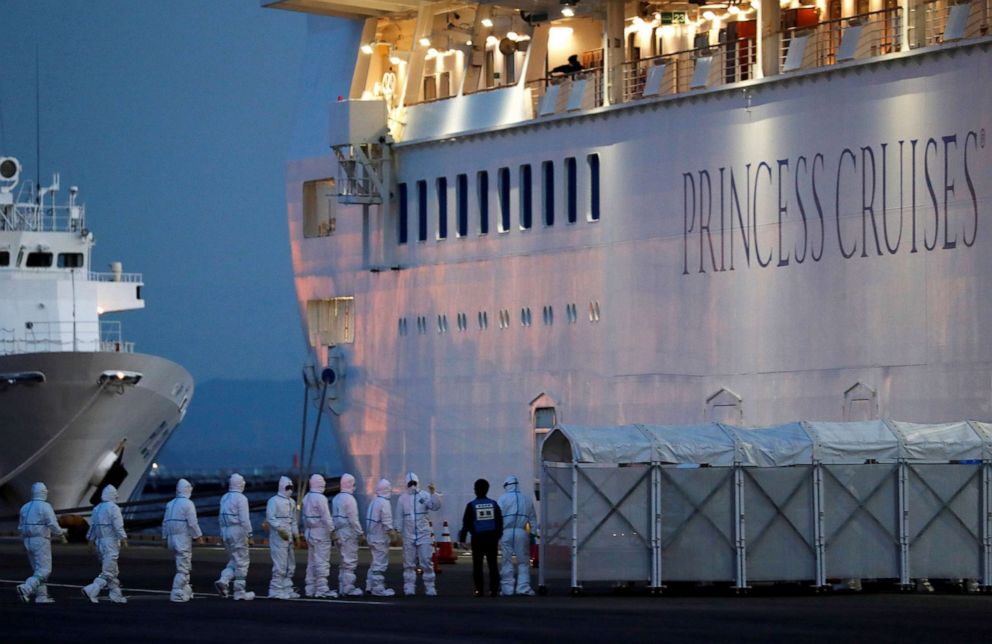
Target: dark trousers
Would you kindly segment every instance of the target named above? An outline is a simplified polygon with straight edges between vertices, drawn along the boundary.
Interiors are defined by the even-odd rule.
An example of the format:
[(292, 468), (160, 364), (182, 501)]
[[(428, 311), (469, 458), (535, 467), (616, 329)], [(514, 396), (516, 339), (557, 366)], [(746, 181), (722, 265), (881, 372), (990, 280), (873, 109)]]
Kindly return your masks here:
[(497, 558), (499, 539), (496, 532), (472, 534), (472, 541), (473, 577), (476, 592), (484, 594), (483, 556), (488, 559), (491, 594), (498, 594), (500, 583), (500, 577)]

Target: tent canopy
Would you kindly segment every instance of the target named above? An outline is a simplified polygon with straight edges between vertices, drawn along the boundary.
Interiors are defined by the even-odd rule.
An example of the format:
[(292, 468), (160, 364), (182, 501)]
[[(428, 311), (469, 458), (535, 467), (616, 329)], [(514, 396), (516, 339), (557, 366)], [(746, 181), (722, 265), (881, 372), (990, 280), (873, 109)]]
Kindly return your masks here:
[(542, 459), (547, 462), (620, 464), (657, 463), (719, 467), (730, 467), (736, 464), (753, 467), (778, 467), (819, 463), (854, 464), (905, 460), (915, 462), (943, 463), (955, 461), (979, 461), (992, 459), (992, 425), (968, 421), (936, 424), (920, 424), (886, 420), (855, 422), (818, 422), (802, 421), (764, 428), (746, 428), (717, 423), (678, 426), (633, 424), (611, 427), (559, 425), (546, 437), (542, 449)]

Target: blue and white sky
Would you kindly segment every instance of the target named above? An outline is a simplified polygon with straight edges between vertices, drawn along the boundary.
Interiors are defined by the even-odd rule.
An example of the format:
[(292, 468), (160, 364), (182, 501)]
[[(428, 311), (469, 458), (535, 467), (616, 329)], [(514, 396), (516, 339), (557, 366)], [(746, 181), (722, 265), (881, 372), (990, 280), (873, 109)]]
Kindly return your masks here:
[[(137, 343), (137, 351), (165, 356), (185, 366), (199, 382), (215, 379), (297, 379), (305, 353), (292, 284), (283, 178), (299, 85), (307, 25), (305, 15), (261, 8), (258, 0), (0, 0), (0, 42), (4, 42), (0, 83), (0, 154), (19, 157), (29, 178), (36, 174), (36, 131), (40, 136), (42, 184), (59, 171), (66, 198), (68, 185), (78, 185), (95, 238), (94, 269), (105, 270), (110, 261), (122, 260), (125, 270), (144, 273), (146, 310), (121, 314), (125, 336)], [(35, 119), (36, 51), (39, 77), (40, 131)]]
[[(226, 454), (224, 466), (289, 464), (299, 444), (301, 367), (307, 354), (293, 287), (285, 201), (285, 170), (299, 97), (334, 75), (330, 65), (322, 78), (301, 79), (308, 30), (330, 28), (332, 40), (346, 23), (261, 7), (259, 0), (0, 0), (0, 155), (18, 157), (31, 180), (37, 172), (36, 137), (41, 149), (40, 178), (44, 185), (59, 171), (65, 199), (70, 186), (78, 186), (95, 239), (93, 269), (106, 270), (110, 261), (123, 261), (124, 271), (144, 273), (146, 309), (110, 317), (122, 320), (125, 337), (136, 342), (136, 350), (169, 358), (189, 369), (199, 387), (186, 420), (159, 458), (176, 467), (208, 467)], [(335, 460), (332, 446), (326, 445), (317, 460)], [(36, 118), (36, 87), (40, 106), (40, 130)]]

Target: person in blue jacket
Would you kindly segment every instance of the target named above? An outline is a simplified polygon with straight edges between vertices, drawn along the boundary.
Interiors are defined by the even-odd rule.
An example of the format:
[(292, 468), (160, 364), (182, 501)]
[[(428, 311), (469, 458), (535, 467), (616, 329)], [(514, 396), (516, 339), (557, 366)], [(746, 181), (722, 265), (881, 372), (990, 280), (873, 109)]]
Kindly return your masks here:
[(490, 596), (495, 597), (499, 595), (500, 577), (497, 559), (497, 552), (503, 529), (503, 519), (499, 504), (486, 496), (490, 486), (486, 479), (478, 479), (473, 486), (477, 498), (466, 505), (461, 529), (459, 533), (459, 541), (464, 542), (467, 534), (471, 534), (473, 566), (473, 577), (476, 597), (483, 597), (484, 591), (483, 556), (487, 559), (489, 571)]

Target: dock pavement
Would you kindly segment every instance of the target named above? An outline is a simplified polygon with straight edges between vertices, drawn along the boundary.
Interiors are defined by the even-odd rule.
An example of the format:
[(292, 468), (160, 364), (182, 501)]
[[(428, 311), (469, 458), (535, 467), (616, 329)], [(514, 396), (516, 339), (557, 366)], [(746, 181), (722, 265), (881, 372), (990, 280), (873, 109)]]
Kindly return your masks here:
[[(582, 597), (571, 597), (567, 587), (550, 585), (547, 597), (473, 597), (470, 558), (462, 554), (456, 564), (443, 566), (437, 581), (439, 597), (402, 597), (400, 551), (392, 550), (386, 582), (400, 593), (392, 598), (363, 597), (333, 600), (271, 600), (266, 597), (271, 564), (266, 547), (254, 547), (247, 586), (260, 596), (253, 602), (237, 602), (215, 596), (212, 583), (227, 560), (219, 546), (199, 546), (194, 549), (192, 580), (196, 598), (185, 605), (168, 601), (175, 561), (163, 546), (135, 543), (120, 555), (120, 578), (129, 603), (120, 606), (104, 599), (94, 606), (79, 591), (99, 573), (99, 563), (83, 544), (53, 545), (54, 571), (48, 583), (54, 605), (23, 604), (14, 587), (30, 574), (23, 548), (17, 539), (0, 538), (0, 642), (15, 644), (35, 642), (267, 642), (543, 642), (793, 642), (885, 642), (906, 641), (973, 642), (992, 641), (992, 594), (866, 592), (814, 594), (797, 590), (772, 589), (741, 598), (718, 588), (668, 593), (658, 597), (641, 592), (619, 593), (608, 587), (589, 587)], [(305, 551), (297, 551), (296, 581), (301, 587), (305, 573)], [(359, 580), (363, 585), (370, 554), (363, 548), (360, 553)], [(338, 566), (332, 565), (333, 584)]]

